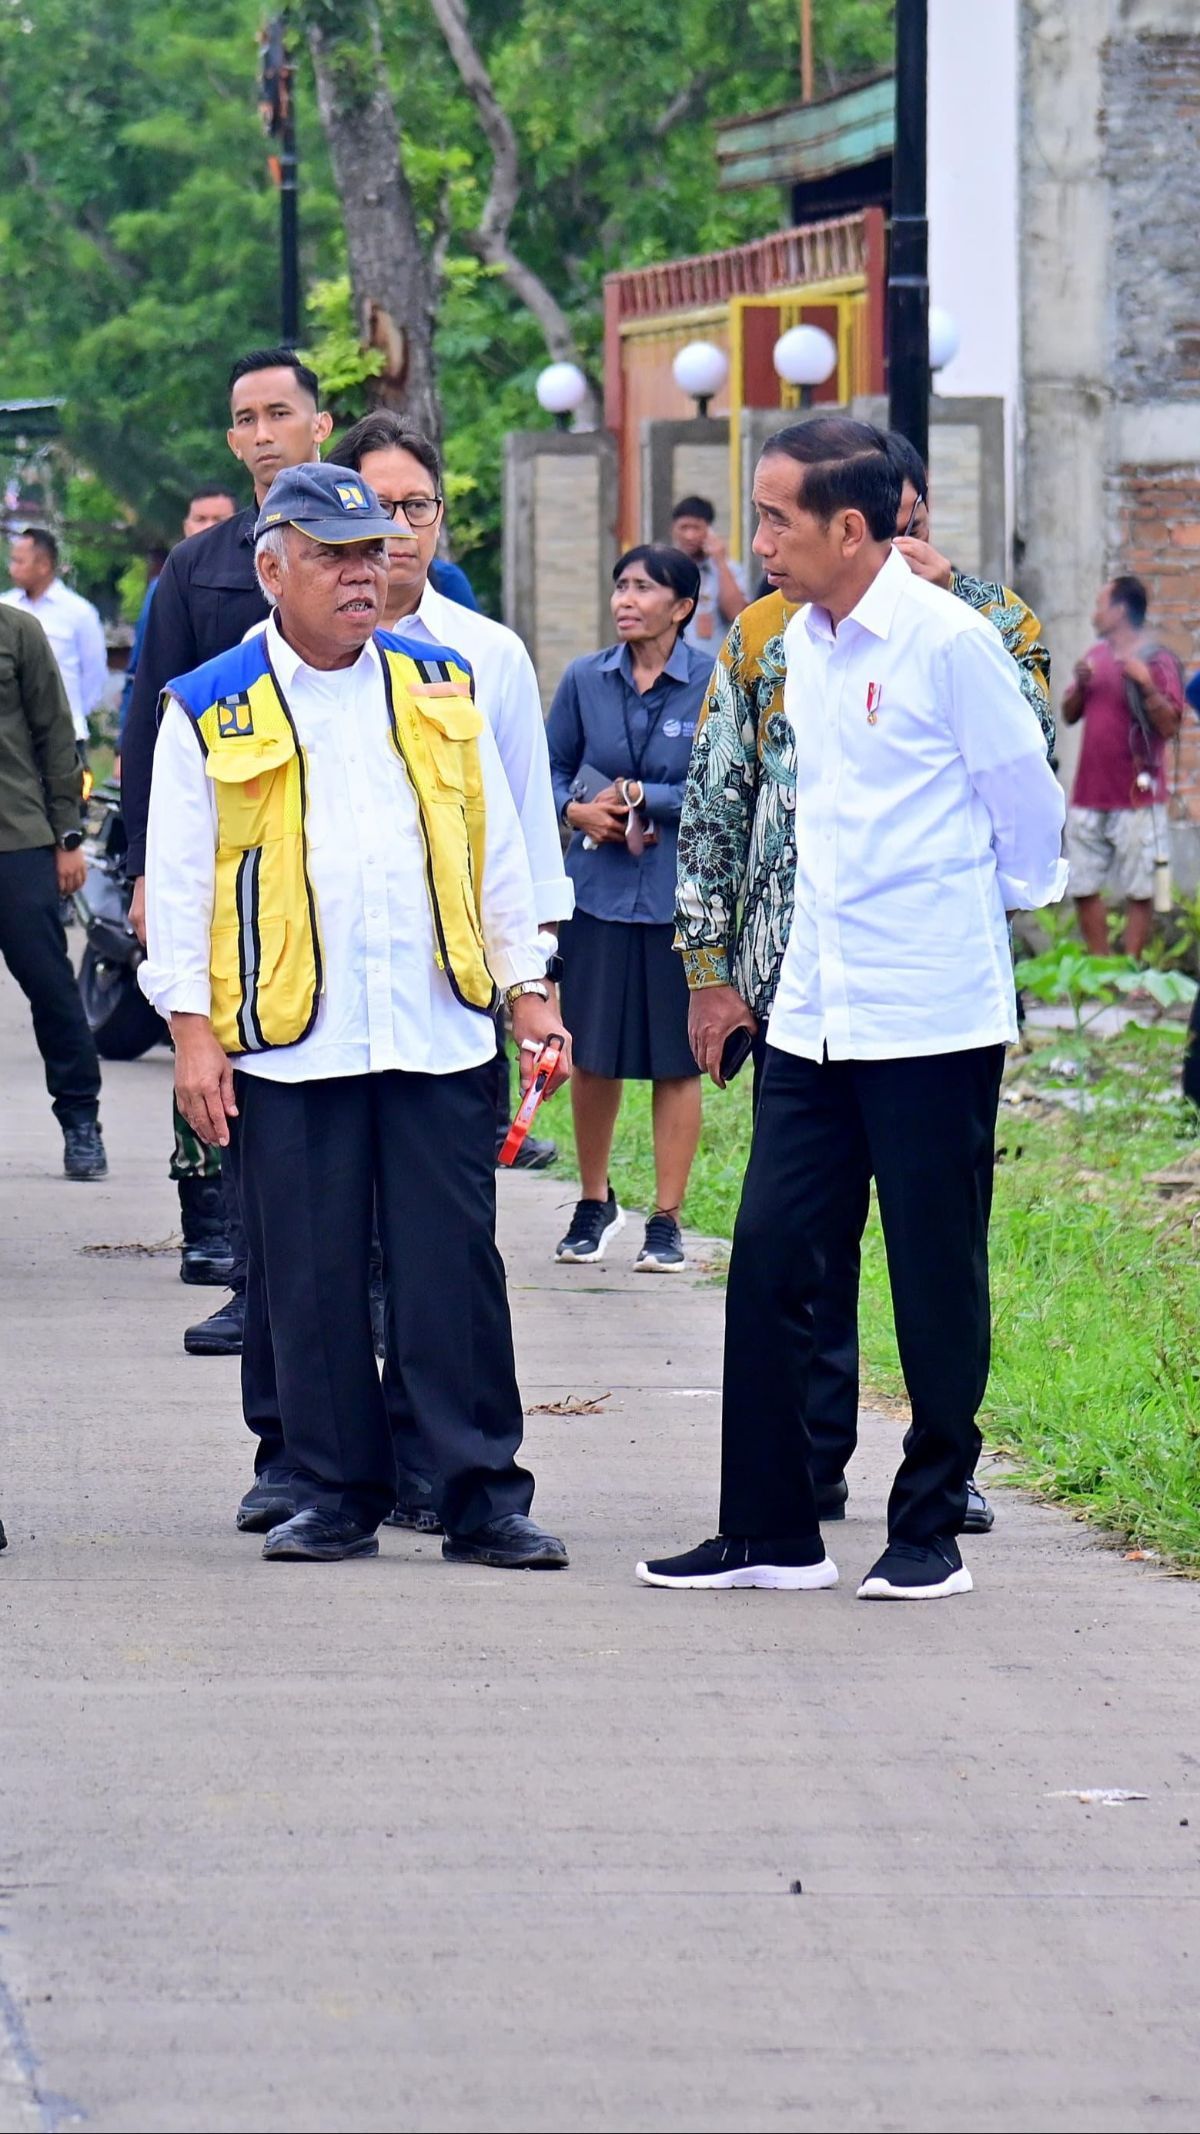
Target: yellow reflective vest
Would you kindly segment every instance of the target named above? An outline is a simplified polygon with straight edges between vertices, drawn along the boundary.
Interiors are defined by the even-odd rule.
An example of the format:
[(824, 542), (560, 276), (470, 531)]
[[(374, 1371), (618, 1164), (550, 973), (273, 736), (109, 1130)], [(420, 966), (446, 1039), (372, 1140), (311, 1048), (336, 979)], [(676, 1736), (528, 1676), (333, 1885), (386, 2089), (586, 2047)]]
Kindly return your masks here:
[[(320, 915), (308, 865), (307, 828), (308, 766), (289, 707), (260, 634), (168, 685), (191, 719), (216, 796), (217, 841), (210, 963), (212, 1024), (223, 1049), (232, 1055), (295, 1044), (312, 1030), (324, 981)], [(423, 843), (437, 963), (462, 1005), (490, 1014), (496, 992), (485, 958), (481, 903), (484, 862), (485, 806), (478, 738), (483, 722), (474, 702), (471, 669), (457, 653), (380, 631), (373, 637), (382, 665), (390, 738), (415, 794)]]

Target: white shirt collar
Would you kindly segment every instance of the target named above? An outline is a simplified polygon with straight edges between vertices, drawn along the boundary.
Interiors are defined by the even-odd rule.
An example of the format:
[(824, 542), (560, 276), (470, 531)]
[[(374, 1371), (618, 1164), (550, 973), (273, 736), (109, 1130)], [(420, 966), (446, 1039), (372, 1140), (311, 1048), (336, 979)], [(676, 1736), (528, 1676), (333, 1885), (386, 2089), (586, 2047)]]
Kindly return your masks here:
[[(863, 593), (855, 607), (839, 626), (839, 631), (852, 621), (881, 641), (889, 637), (901, 597), (912, 574), (900, 553), (892, 546), (879, 571)], [(828, 642), (836, 638), (827, 610), (811, 604), (805, 611), (805, 624), (811, 637)]]
[(327, 686), (336, 686), (340, 681), (358, 677), (363, 671), (364, 658), (369, 668), (378, 669), (378, 656), (373, 640), (368, 640), (358, 660), (347, 668), (326, 670), (313, 669), (305, 663), (284, 637), (278, 626), (277, 612), (273, 609), (266, 626), (265, 637), (270, 660), (279, 681), (286, 690), (293, 686), (298, 672), (312, 676)]

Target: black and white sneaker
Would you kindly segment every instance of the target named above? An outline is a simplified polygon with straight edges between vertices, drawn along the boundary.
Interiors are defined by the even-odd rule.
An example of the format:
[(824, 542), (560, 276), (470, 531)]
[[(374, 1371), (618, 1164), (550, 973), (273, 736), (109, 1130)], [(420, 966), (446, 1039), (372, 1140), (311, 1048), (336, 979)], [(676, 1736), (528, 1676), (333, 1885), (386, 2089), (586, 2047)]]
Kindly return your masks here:
[(638, 1563), (635, 1576), (645, 1585), (670, 1588), (724, 1590), (751, 1588), (775, 1590), (816, 1590), (835, 1586), (839, 1580), (836, 1566), (826, 1555), (820, 1535), (808, 1539), (780, 1537), (714, 1537), (680, 1556)]
[(610, 1185), (606, 1201), (582, 1199), (578, 1202), (568, 1231), (556, 1248), (555, 1257), (559, 1262), (582, 1263), (601, 1260), (611, 1238), (624, 1227), (625, 1217)]
[(673, 1272), (684, 1270), (686, 1263), (682, 1235), (679, 1224), (674, 1217), (661, 1211), (657, 1211), (647, 1220), (643, 1245), (634, 1262), (635, 1271)]
[(973, 1584), (971, 1574), (962, 1561), (957, 1542), (952, 1536), (942, 1536), (925, 1546), (898, 1541), (891, 1542), (858, 1588), (858, 1597), (870, 1600), (924, 1600), (972, 1592)]

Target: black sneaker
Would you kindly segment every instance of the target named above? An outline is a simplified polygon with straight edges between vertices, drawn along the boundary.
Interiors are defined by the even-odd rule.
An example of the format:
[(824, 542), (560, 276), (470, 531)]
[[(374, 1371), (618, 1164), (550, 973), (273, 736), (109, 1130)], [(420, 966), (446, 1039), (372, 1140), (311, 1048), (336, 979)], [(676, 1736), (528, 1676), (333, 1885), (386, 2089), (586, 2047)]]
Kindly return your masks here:
[(671, 1215), (657, 1211), (647, 1221), (643, 1245), (634, 1262), (635, 1271), (673, 1272), (684, 1270), (686, 1263), (682, 1235), (679, 1224)]
[(245, 1293), (237, 1290), (230, 1297), (228, 1302), (207, 1318), (186, 1330), (183, 1339), (184, 1350), (191, 1355), (241, 1356), (243, 1343), (245, 1310)]
[(582, 1263), (597, 1261), (602, 1258), (609, 1242), (624, 1226), (625, 1218), (610, 1185), (606, 1202), (582, 1199), (578, 1202), (568, 1232), (556, 1247), (555, 1257), (559, 1262)]
[(258, 1475), (238, 1506), (235, 1523), (240, 1532), (265, 1533), (294, 1516), (297, 1510), (294, 1481), (291, 1475), (277, 1476), (268, 1470)]
[(553, 1140), (526, 1135), (518, 1150), (511, 1166), (506, 1167), (516, 1170), (527, 1169), (536, 1171), (548, 1168), (557, 1160), (558, 1152), (557, 1144)]
[(105, 1178), (108, 1171), (107, 1158), (98, 1122), (93, 1120), (64, 1127), (64, 1172), (67, 1178), (76, 1181), (93, 1181)]
[(814, 1590), (833, 1587), (839, 1582), (837, 1568), (827, 1556), (819, 1534), (807, 1540), (783, 1537), (714, 1537), (680, 1556), (637, 1563), (636, 1578), (647, 1585), (671, 1588), (725, 1590), (750, 1587), (777, 1590)]
[(858, 1588), (858, 1598), (881, 1600), (921, 1600), (972, 1592), (973, 1582), (969, 1571), (963, 1564), (956, 1540), (950, 1536), (940, 1536), (926, 1546), (897, 1541), (891, 1542)]
[(961, 1532), (980, 1534), (990, 1532), (994, 1524), (995, 1513), (973, 1476), (967, 1482), (967, 1504)]

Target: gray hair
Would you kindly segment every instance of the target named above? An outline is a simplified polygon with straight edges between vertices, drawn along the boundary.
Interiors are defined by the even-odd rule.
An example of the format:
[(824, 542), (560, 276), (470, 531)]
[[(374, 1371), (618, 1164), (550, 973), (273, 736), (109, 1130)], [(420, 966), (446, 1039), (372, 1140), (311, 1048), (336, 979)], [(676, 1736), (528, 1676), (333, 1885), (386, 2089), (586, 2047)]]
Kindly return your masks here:
[(271, 607), (277, 605), (277, 596), (268, 588), (263, 579), (260, 560), (263, 554), (269, 554), (277, 559), (281, 572), (286, 572), (288, 565), (286, 527), (282, 525), (269, 528), (259, 535), (255, 543), (254, 556), (255, 571), (261, 592)]

